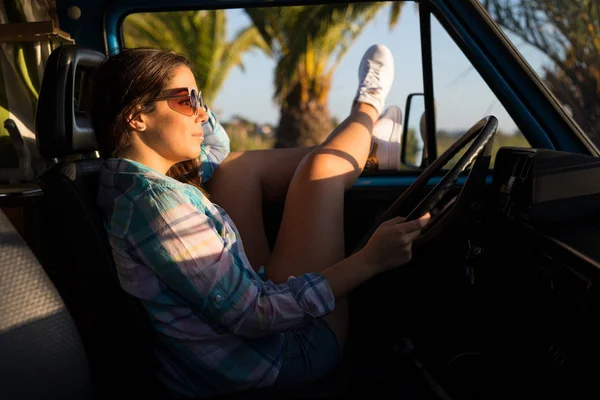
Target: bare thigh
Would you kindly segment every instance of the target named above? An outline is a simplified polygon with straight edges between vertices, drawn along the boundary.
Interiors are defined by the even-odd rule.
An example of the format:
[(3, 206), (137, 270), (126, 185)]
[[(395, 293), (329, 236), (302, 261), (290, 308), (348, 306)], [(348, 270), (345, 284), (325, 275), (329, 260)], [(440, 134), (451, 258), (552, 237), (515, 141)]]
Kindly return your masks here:
[[(226, 210), (237, 226), (249, 259), (255, 269), (265, 264), (268, 278), (276, 282), (285, 282), (289, 276), (297, 276), (309, 272), (318, 272), (342, 260), (345, 252), (343, 219), (345, 190), (350, 187), (362, 171), (368, 155), (373, 125), (378, 115), (370, 106), (357, 105), (350, 116), (317, 148), (278, 149), (252, 152), (233, 153), (220, 165), (207, 187), (214, 201)], [(268, 244), (264, 229), (262, 210), (263, 201), (270, 196), (285, 197), (284, 213), (273, 253), (269, 254)], [(347, 334), (348, 312), (346, 299), (336, 299), (336, 309), (324, 318), (338, 338), (343, 343)]]
[(216, 170), (214, 176), (207, 182), (206, 186), (212, 201), (222, 207), (233, 220), (240, 234), (245, 252), (252, 266), (256, 270), (266, 264), (271, 255), (264, 227), (263, 212), (263, 202), (284, 202), (291, 179), (299, 163), (305, 155), (310, 152), (312, 148), (292, 148), (290, 149), (272, 149), (231, 153)]
[[(345, 192), (355, 181), (362, 171), (369, 153), (373, 124), (378, 115), (369, 106), (359, 105), (352, 113), (327, 139), (323, 144), (313, 150), (300, 162), (289, 186), (282, 220), (275, 247), (266, 267), (267, 276), (276, 282), (284, 282), (289, 277), (311, 272), (319, 272), (342, 260), (345, 254), (344, 231), (344, 202)], [(347, 298), (337, 298), (335, 311), (324, 317), (342, 344), (347, 336), (348, 318)]]

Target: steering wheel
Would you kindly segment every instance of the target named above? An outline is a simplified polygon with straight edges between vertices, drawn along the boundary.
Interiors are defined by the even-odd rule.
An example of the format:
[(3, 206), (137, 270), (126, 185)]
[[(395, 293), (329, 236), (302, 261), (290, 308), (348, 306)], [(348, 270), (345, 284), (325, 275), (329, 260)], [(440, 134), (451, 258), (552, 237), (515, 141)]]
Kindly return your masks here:
[(482, 119), (475, 124), (420, 174), (416, 180), (410, 185), (380, 217), (361, 240), (355, 251), (361, 250), (380, 224), (398, 215), (405, 204), (414, 204), (419, 194), (432, 177), (438, 174), (444, 166), (470, 143), (474, 139), (471, 145), (457, 162), (423, 200), (418, 203), (407, 216), (405, 220), (410, 221), (432, 211), (440, 202), (455, 183), (461, 174), (466, 171), (469, 166), (474, 163), (457, 198), (445, 205), (444, 210), (436, 215), (432, 215), (430, 221), (422, 231), (421, 236), (437, 224), (440, 229), (440, 223), (447, 215), (448, 211), (457, 204), (464, 204), (465, 197), (471, 194), (476, 186), (484, 183), (489, 166), (493, 141), (498, 125), (498, 119), (491, 115)]

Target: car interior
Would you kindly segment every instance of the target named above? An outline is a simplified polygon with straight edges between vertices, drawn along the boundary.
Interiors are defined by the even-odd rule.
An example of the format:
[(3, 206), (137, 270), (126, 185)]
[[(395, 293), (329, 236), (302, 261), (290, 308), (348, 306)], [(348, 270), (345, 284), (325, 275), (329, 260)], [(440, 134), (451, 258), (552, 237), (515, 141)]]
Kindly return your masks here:
[[(390, 187), (355, 187), (347, 192), (345, 210), (347, 255), (361, 248), (381, 221), (400, 214), (410, 220), (430, 210), (433, 219), (415, 244), (412, 263), (371, 279), (350, 295), (351, 322), (349, 340), (340, 369), (322, 380), (286, 390), (260, 389), (219, 397), (223, 399), (337, 399), (357, 397), (435, 399), (504, 399), (508, 398), (591, 399), (600, 396), (597, 377), (600, 372), (599, 318), (600, 250), (600, 187), (595, 181), (600, 165), (595, 156), (546, 149), (503, 147), (490, 171), (490, 153), (498, 123), (493, 115), (480, 120), (409, 185)], [(153, 348), (159, 346), (141, 304), (121, 290), (96, 200), (100, 157), (91, 123), (86, 113), (86, 91), (92, 70), (104, 60), (105, 54), (77, 45), (64, 45), (53, 51), (45, 68), (35, 122), (38, 150), (49, 166), (37, 179), (44, 195), (36, 207), (40, 226), (33, 245), (24, 242), (5, 216), (0, 212), (1, 259), (0, 266), (0, 350), (0, 391), (12, 398), (130, 398), (169, 399), (157, 376)], [(264, 216), (270, 245), (274, 244), (284, 204), (264, 205)], [(441, 169), (458, 154), (461, 158), (450, 170)]]

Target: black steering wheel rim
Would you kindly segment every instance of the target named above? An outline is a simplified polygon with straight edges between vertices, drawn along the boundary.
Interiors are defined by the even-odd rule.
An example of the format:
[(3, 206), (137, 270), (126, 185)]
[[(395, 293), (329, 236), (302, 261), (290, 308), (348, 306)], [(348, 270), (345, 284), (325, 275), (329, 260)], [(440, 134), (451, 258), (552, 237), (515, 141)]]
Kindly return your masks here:
[[(380, 224), (398, 215), (402, 206), (414, 196), (421, 192), (430, 179), (439, 173), (443, 167), (472, 141), (473, 142), (456, 164), (447, 172), (441, 180), (424, 199), (420, 201), (406, 217), (407, 221), (418, 218), (433, 209), (456, 182), (462, 173), (485, 153), (491, 153), (491, 147), (498, 125), (498, 119), (491, 115), (480, 120), (476, 123), (420, 174), (417, 178), (394, 202), (378, 219), (360, 241), (355, 251), (361, 250)], [(469, 175), (464, 187), (469, 183)]]

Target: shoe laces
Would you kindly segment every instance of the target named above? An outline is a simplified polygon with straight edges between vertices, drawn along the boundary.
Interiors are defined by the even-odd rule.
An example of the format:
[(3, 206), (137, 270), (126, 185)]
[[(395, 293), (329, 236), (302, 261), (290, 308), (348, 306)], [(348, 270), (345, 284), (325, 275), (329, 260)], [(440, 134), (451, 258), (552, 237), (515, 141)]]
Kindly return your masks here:
[(369, 92), (373, 91), (377, 91), (381, 89), (380, 82), (380, 74), (381, 66), (377, 64), (374, 68), (372, 65), (373, 62), (369, 59), (367, 69), (367, 73), (363, 81), (363, 85)]

